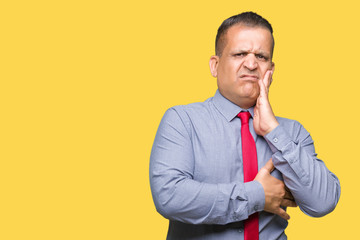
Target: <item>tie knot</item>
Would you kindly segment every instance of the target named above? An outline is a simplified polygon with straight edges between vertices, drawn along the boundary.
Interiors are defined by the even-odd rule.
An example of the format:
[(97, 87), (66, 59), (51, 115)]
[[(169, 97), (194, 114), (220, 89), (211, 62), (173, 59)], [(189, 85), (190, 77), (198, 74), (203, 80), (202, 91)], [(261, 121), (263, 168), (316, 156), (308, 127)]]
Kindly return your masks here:
[(240, 112), (237, 116), (241, 119), (241, 123), (242, 125), (247, 124), (249, 123), (249, 119), (251, 115), (249, 112)]

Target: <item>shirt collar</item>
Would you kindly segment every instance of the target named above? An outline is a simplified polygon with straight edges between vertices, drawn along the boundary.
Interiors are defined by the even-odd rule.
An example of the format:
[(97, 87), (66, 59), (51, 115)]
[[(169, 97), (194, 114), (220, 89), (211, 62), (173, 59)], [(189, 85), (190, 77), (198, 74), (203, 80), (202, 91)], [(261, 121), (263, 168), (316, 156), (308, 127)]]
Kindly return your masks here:
[(239, 112), (244, 111), (249, 111), (252, 117), (253, 117), (254, 113), (254, 107), (252, 107), (248, 109), (243, 109), (237, 105), (233, 103), (227, 99), (217, 90), (213, 98), (214, 104), (215, 106), (218, 110), (226, 119), (226, 120), (230, 122), (231, 121), (236, 117)]

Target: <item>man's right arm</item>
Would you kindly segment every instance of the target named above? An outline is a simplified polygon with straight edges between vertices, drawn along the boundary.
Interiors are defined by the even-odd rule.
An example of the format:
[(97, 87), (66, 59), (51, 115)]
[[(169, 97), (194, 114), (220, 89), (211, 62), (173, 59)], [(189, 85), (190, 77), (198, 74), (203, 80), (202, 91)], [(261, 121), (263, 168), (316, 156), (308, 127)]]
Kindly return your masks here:
[(185, 124), (175, 109), (169, 109), (165, 114), (161, 122), (155, 138), (150, 160), (150, 181), (152, 193), (155, 205), (159, 213), (166, 218), (192, 224), (225, 224), (246, 219), (255, 212), (264, 210), (265, 200), (264, 190), (261, 184), (257, 181), (245, 183), (241, 181), (223, 184), (211, 184), (194, 180), (193, 171), (195, 161), (190, 133)]

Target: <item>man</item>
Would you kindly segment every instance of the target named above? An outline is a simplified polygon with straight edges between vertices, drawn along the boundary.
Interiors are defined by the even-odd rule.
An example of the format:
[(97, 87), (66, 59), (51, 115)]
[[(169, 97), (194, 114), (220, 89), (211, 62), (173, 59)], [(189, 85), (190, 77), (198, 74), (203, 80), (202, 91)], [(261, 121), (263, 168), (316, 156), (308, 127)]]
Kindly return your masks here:
[(285, 208), (299, 206), (304, 213), (314, 217), (324, 216), (334, 209), (340, 197), (340, 184), (336, 176), (330, 172), (322, 161), (317, 159), (312, 139), (307, 131), (296, 121), (274, 116), (268, 97), (269, 88), (274, 70), (272, 59), (274, 46), (273, 31), (267, 20), (252, 12), (246, 12), (225, 20), (219, 28), (216, 38), (216, 55), (210, 58), (210, 68), (212, 76), (217, 77), (218, 89), (215, 95), (204, 102), (170, 108), (165, 114), (160, 124), (153, 146), (150, 162), (150, 180), (153, 197), (158, 212), (170, 220), (168, 239), (267, 239), (288, 239), (284, 232), (289, 218)]

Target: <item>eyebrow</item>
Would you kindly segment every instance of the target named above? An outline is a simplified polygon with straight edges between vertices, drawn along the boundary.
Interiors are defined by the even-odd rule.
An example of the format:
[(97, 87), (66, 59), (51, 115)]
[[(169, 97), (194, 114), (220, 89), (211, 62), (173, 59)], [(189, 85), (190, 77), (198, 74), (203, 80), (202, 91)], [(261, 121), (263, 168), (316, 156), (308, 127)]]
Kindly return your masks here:
[[(238, 53), (252, 53), (251, 51), (244, 49), (236, 49), (238, 50), (231, 51), (231, 53), (232, 55)], [(265, 56), (269, 56), (269, 58), (271, 54), (266, 52), (267, 51), (260, 50), (258, 50), (253, 53), (255, 54), (260, 54)]]

